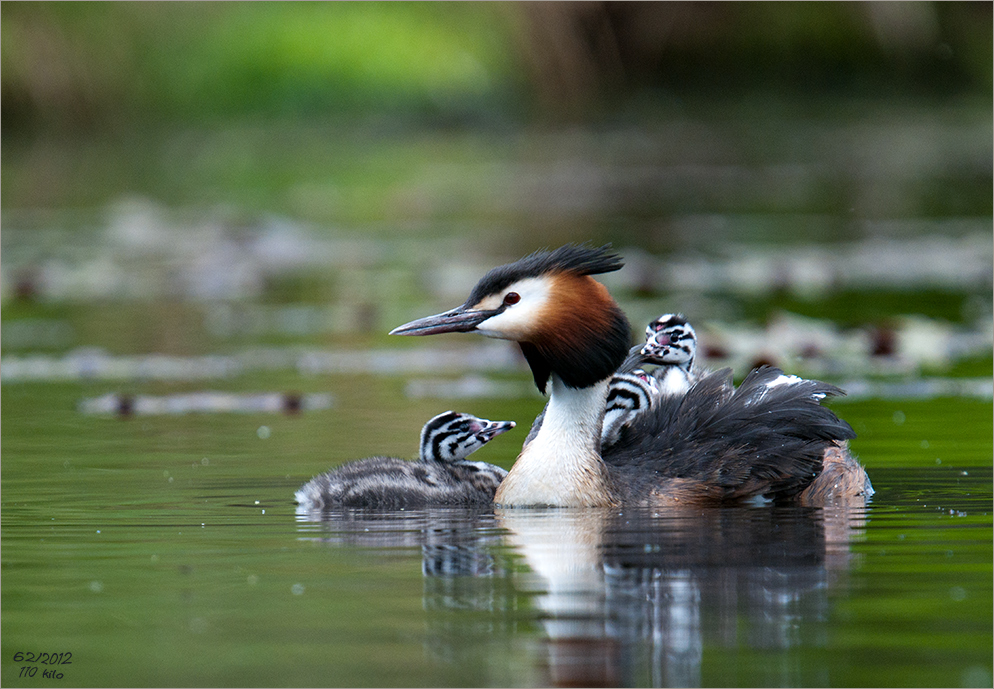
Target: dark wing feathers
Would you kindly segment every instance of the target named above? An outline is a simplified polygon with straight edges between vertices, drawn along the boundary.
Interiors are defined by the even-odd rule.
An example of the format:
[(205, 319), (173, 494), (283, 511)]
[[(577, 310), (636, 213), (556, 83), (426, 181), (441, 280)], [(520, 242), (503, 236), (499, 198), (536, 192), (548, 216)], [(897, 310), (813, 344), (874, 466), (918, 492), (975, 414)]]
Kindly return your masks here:
[(764, 367), (750, 373), (737, 390), (732, 388), (730, 369), (719, 371), (702, 378), (684, 397), (661, 399), (657, 412), (640, 416), (615, 445), (606, 450), (604, 460), (625, 475), (646, 477), (634, 490), (646, 490), (661, 478), (686, 478), (721, 487), (725, 498), (731, 499), (760, 491), (768, 496), (791, 496), (803, 490), (822, 469), (822, 456), (828, 443), (855, 437), (851, 427), (819, 402), (823, 397), (843, 394), (838, 388), (816, 381), (801, 381), (769, 386), (783, 374), (779, 369)]

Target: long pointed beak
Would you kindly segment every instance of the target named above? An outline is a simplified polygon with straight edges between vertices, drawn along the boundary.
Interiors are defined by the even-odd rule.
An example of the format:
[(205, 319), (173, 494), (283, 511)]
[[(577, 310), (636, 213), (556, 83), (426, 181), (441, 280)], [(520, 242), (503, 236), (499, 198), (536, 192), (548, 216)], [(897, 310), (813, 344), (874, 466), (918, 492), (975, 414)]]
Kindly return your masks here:
[(517, 425), (512, 421), (501, 421), (497, 422), (489, 421), (477, 435), (487, 441), (488, 441), (497, 436), (512, 429)]
[(445, 313), (419, 319), (400, 326), (390, 331), (389, 335), (421, 336), (452, 332), (471, 332), (482, 322), (493, 316), (497, 312), (490, 310), (471, 310), (464, 305)]

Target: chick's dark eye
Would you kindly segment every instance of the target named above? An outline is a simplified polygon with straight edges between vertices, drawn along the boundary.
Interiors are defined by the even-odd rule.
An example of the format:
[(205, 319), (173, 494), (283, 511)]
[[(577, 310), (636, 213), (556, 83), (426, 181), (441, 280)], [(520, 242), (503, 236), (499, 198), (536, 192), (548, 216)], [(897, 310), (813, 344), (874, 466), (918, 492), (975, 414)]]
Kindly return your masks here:
[(504, 305), (511, 305), (515, 304), (519, 302), (521, 297), (518, 293), (514, 292), (509, 292), (504, 296), (503, 301)]

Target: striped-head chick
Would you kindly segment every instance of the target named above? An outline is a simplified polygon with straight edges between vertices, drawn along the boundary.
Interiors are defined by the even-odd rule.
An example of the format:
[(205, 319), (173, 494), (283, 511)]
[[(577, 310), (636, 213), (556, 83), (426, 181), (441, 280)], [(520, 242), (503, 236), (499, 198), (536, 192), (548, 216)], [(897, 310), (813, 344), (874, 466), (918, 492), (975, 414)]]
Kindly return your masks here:
[(430, 462), (452, 462), (464, 459), (498, 435), (514, 428), (516, 424), (512, 421), (491, 421), (468, 414), (448, 411), (434, 417), (425, 424), (421, 433), (420, 456), (421, 461)]
[(622, 432), (637, 416), (650, 408), (654, 399), (659, 393), (657, 382), (653, 377), (638, 369), (629, 374), (617, 374), (612, 378), (607, 397), (601, 437), (602, 448), (612, 445), (617, 442)]
[(664, 314), (653, 321), (646, 327), (646, 343), (641, 350), (643, 361), (660, 367), (654, 373), (662, 394), (666, 395), (685, 394), (695, 379), (692, 370), (696, 353), (696, 334), (693, 328), (682, 314)]
[(449, 332), (477, 332), (488, 337), (517, 341), (528, 362), (538, 388), (544, 393), (550, 374), (555, 373), (569, 388), (585, 388), (610, 377), (624, 360), (628, 352), (630, 329), (626, 318), (605, 287), (589, 276), (619, 270), (624, 264), (607, 246), (598, 248), (571, 244), (552, 251), (539, 251), (513, 263), (494, 268), (479, 281), (463, 305), (446, 313), (417, 320), (394, 329), (392, 335), (425, 335)]

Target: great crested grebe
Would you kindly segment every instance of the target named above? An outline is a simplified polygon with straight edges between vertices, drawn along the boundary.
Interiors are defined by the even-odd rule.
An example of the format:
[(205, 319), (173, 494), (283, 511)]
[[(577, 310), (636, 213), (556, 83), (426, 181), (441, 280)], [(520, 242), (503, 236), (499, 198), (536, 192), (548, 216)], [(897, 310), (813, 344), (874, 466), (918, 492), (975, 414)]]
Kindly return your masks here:
[(414, 461), (380, 456), (354, 461), (313, 478), (295, 493), (300, 510), (311, 511), (334, 507), (390, 508), (455, 505), (489, 505), (507, 471), (492, 464), (468, 461), (464, 459), (498, 435), (516, 427), (512, 421), (494, 422), (467, 414), (448, 411), (433, 417), (422, 429), (419, 459)]
[[(623, 261), (606, 247), (568, 245), (553, 251), (539, 251), (511, 264), (492, 269), (475, 286), (465, 303), (451, 311), (410, 322), (391, 331), (398, 335), (427, 335), (451, 332), (477, 332), (485, 336), (518, 342), (540, 391), (551, 394), (541, 428), (525, 446), (494, 496), (499, 506), (544, 506), (681, 505), (753, 498), (795, 498), (816, 480), (823, 467), (823, 455), (848, 457), (844, 442), (855, 436), (851, 427), (819, 402), (826, 397), (843, 394), (838, 388), (818, 381), (803, 380), (766, 367), (752, 371), (736, 391), (728, 369), (705, 376), (681, 396), (663, 396), (652, 412), (638, 415), (616, 445), (602, 448), (601, 437), (605, 405), (612, 377), (629, 354), (629, 323), (605, 287), (589, 276), (619, 270)], [(835, 482), (817, 498), (827, 501), (843, 492), (865, 494), (869, 484), (861, 467), (854, 460), (847, 466), (855, 476)]]

